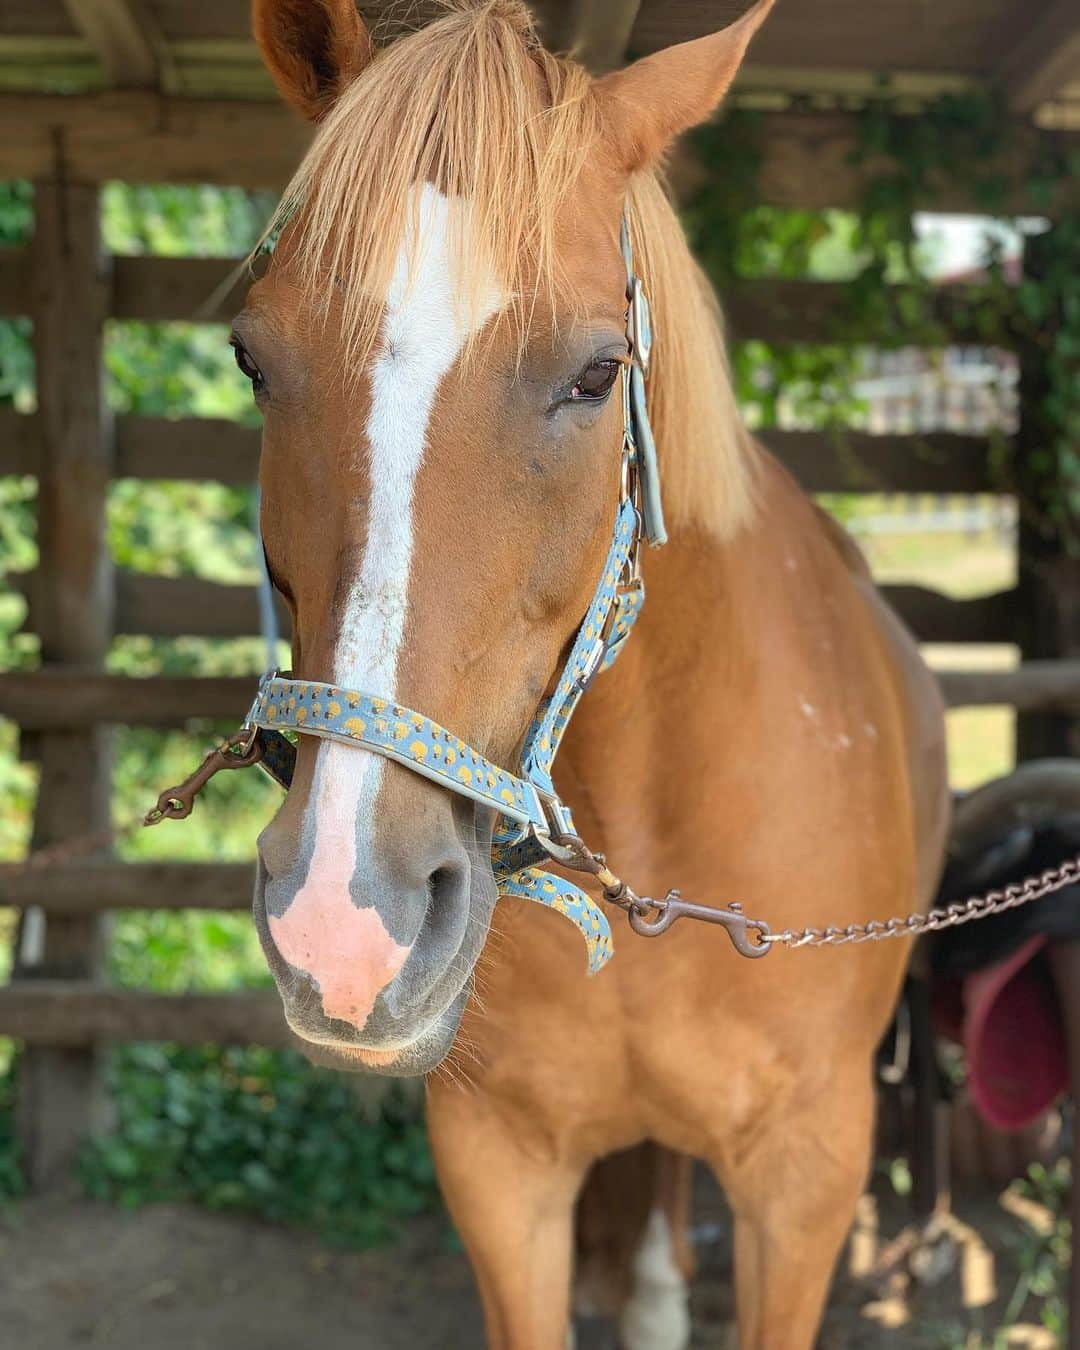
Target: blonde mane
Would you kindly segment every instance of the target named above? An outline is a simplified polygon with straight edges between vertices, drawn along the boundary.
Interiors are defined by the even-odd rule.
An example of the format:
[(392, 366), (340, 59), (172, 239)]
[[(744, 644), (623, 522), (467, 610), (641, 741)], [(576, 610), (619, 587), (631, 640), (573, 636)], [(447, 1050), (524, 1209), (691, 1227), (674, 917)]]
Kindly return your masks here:
[[(380, 51), (329, 112), (275, 214), (268, 235), (301, 214), (289, 243), (289, 267), (323, 313), (340, 300), (346, 369), (361, 371), (375, 344), (402, 237), (419, 246), (417, 182), (432, 182), (448, 197), (469, 200), (469, 229), (454, 240), (463, 292), (459, 300), (470, 317), (483, 307), (492, 274), (512, 297), (523, 342), (538, 288), (553, 298), (563, 290), (555, 239), (558, 215), (602, 133), (601, 113), (590, 76), (578, 63), (553, 56), (541, 47), (527, 9), (519, 0), (439, 0), (442, 17)], [(657, 172), (638, 173), (630, 184), (629, 201), (637, 266), (652, 301), (656, 339), (655, 365), (649, 388), (650, 412), (659, 449), (665, 500), (671, 525), (694, 524), (715, 535), (728, 536), (747, 519), (752, 507), (754, 451), (737, 413), (714, 300), (691, 256)]]

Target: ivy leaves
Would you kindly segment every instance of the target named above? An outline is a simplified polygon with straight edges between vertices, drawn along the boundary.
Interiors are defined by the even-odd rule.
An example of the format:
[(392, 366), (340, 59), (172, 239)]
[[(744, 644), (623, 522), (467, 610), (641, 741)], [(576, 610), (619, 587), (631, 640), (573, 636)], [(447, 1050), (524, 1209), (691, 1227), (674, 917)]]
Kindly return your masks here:
[[(870, 99), (854, 121), (858, 139), (850, 160), (862, 179), (862, 195), (855, 213), (763, 209), (756, 186), (762, 160), (760, 115), (739, 108), (697, 134), (696, 148), (706, 174), (684, 215), (692, 244), (721, 295), (737, 277), (826, 277), (841, 258), (848, 268), (840, 306), (831, 314), (820, 344), (798, 348), (744, 344), (733, 353), (739, 397), (756, 425), (774, 420), (782, 399), (797, 399), (804, 422), (817, 426), (841, 425), (858, 406), (853, 391), (868, 333), (875, 346), (937, 348), (963, 341), (1019, 351), (1026, 369), (1039, 362), (1038, 379), (1029, 379), (1024, 400), (1025, 444), (1036, 441), (1020, 466), (1013, 455), (995, 454), (1002, 488), (1022, 492), (1027, 520), (1080, 556), (1080, 226), (1076, 186), (1080, 181), (1080, 155), (1063, 138), (1040, 133), (1015, 117), (992, 91), (946, 94), (903, 116), (886, 97)], [(914, 229), (914, 215), (936, 201), (956, 197), (957, 184), (983, 214), (1009, 219), (1028, 234), (1043, 227), (1039, 215), (1052, 215), (1054, 224), (1028, 241), (1030, 260), (1018, 285), (1011, 284), (1002, 264), (1000, 241), (988, 236), (983, 275), (971, 286), (942, 288), (930, 275)], [(1020, 205), (1025, 217), (1009, 215)]]

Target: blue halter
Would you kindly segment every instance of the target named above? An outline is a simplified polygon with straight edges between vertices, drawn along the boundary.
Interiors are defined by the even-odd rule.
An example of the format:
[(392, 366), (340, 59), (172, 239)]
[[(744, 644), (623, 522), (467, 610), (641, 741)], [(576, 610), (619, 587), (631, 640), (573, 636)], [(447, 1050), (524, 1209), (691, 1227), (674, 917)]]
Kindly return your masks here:
[(606, 916), (581, 888), (537, 866), (566, 854), (559, 841), (576, 835), (570, 811), (556, 794), (552, 779), (553, 762), (575, 708), (594, 678), (614, 663), (645, 601), (638, 556), (642, 534), (656, 547), (666, 542), (655, 447), (647, 415), (645, 385), (652, 343), (648, 304), (639, 278), (634, 273), (628, 225), (624, 216), (621, 239), (627, 274), (629, 362), (621, 374), (624, 423), (620, 496), (610, 545), (601, 577), (553, 693), (541, 703), (526, 735), (516, 775), (493, 763), (426, 716), (376, 695), (271, 671), (263, 677), (245, 724), (261, 745), (261, 766), (286, 790), (292, 779), (297, 749), (284, 731), (339, 741), (386, 756), (443, 787), (498, 812), (492, 839), (492, 864), (499, 892), (543, 903), (572, 920), (586, 939), (589, 973), (597, 972), (612, 954), (611, 930)]

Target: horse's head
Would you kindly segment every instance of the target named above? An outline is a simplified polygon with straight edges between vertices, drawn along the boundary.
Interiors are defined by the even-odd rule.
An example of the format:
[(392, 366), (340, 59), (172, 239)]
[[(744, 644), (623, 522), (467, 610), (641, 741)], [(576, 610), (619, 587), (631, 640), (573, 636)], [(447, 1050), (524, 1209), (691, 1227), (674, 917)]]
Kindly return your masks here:
[[(234, 345), (263, 413), (262, 528), (269, 569), (294, 618), (293, 670), (303, 677), (366, 691), (422, 711), (507, 767), (588, 605), (602, 565), (618, 495), (623, 419), (617, 379), (627, 358), (625, 269), (618, 235), (629, 197), (647, 280), (664, 285), (664, 247), (647, 236), (649, 216), (668, 221), (649, 165), (674, 135), (713, 110), (770, 0), (723, 33), (667, 50), (600, 81), (542, 51), (517, 0), (459, 0), (433, 25), (376, 53), (351, 0), (255, 0), (256, 36), (282, 92), (320, 127), (291, 193), (273, 260), (235, 325)], [(293, 787), (260, 841), (255, 917), (293, 1029), (337, 1061), (395, 1072), (422, 1072), (439, 1061), (451, 1044), (497, 898), (489, 852), (493, 813), (370, 751), (301, 736)], [(715, 355), (700, 355), (700, 378), (715, 377)]]

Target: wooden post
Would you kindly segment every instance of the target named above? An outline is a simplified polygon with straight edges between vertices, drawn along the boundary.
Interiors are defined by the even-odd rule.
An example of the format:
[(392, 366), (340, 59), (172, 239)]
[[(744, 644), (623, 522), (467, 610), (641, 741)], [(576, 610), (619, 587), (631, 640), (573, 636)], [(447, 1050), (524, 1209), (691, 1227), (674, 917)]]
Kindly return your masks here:
[[(1064, 482), (1048, 483), (1045, 462), (1054, 431), (1044, 410), (1048, 387), (1046, 347), (1037, 344), (1021, 346), (1020, 427), (1016, 443), (1017, 475), (1021, 485), (1019, 548), (1019, 613), (1021, 649), (1024, 659), (1080, 658), (1080, 557), (1069, 555), (1063, 531), (1052, 529), (1047, 520), (1046, 489), (1064, 491)], [(1017, 760), (1068, 755), (1080, 756), (1080, 718), (1063, 709), (1053, 713), (1026, 714), (1018, 719)], [(1024, 267), (1028, 275), (1039, 276), (1050, 236), (1042, 235), (1028, 240)], [(1051, 342), (1059, 320), (1051, 313), (1041, 328)]]
[[(44, 663), (101, 668), (112, 631), (113, 582), (104, 531), (111, 442), (103, 391), (102, 340), (110, 293), (107, 261), (102, 252), (98, 187), (66, 180), (61, 142), (57, 144), (55, 176), (35, 184), (35, 227), (31, 277), (40, 433), (38, 532), (40, 555), (35, 611)], [(79, 1143), (100, 1109), (95, 1050), (28, 1047), (20, 1065), (18, 1096), (25, 1165), (30, 1183), (42, 1187), (66, 1177)], [(39, 848), (104, 829), (110, 821), (110, 733), (101, 728), (43, 731), (33, 745), (41, 770), (32, 846)], [(104, 917), (50, 914), (46, 903), (23, 912), (13, 978), (87, 978), (99, 973), (105, 930)]]

